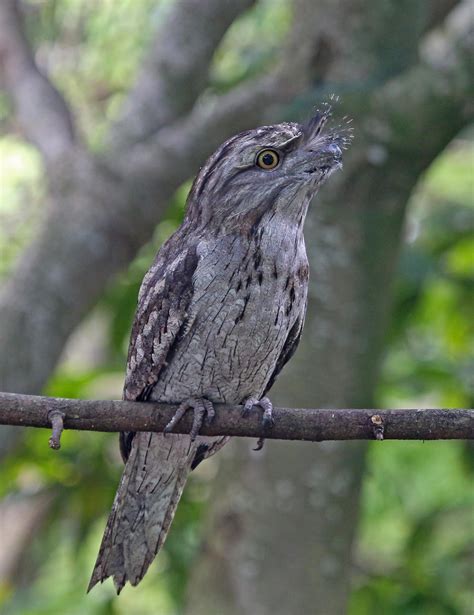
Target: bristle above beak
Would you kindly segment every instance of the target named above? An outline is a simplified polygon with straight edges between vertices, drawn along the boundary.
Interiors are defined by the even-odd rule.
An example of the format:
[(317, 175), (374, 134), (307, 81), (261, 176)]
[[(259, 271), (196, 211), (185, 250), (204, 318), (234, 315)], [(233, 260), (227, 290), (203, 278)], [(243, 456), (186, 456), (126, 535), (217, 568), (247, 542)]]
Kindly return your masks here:
[[(310, 141), (320, 136), (333, 114), (333, 105), (339, 101), (339, 97), (333, 94), (329, 98), (329, 102), (323, 102), (321, 106), (317, 109), (314, 115), (303, 127), (303, 131), (306, 141)], [(333, 139), (342, 149), (346, 149), (351, 144), (353, 137), (353, 129), (351, 125), (352, 119), (347, 116), (344, 116), (338, 125), (331, 124), (330, 128), (326, 132), (326, 136)]]
[(304, 132), (306, 139), (313, 139), (319, 135), (332, 114), (332, 107), (330, 103), (325, 102), (316, 112), (314, 116), (304, 125)]

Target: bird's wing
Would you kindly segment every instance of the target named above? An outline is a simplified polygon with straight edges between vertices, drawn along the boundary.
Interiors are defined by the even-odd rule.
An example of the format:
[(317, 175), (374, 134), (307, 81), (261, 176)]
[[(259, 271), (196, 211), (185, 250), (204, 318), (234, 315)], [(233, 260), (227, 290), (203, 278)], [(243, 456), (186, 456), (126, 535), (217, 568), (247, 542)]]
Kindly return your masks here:
[[(187, 314), (193, 292), (193, 276), (199, 259), (195, 245), (183, 247), (182, 242), (175, 241), (166, 243), (159, 253), (155, 262), (144, 278), (139, 295), (138, 304), (130, 340), (127, 363), (127, 370), (122, 399), (143, 401), (147, 400), (158, 380), (162, 369), (170, 359), (175, 345), (185, 333), (189, 326)], [(121, 437), (121, 448), (124, 459), (128, 458), (133, 434), (123, 433)]]
[(298, 345), (301, 335), (304, 323), (306, 308), (305, 308), (300, 316), (295, 322), (289, 331), (284, 345), (276, 363), (275, 368), (265, 388), (264, 395), (270, 390), (284, 366), (294, 354)]
[(198, 261), (195, 246), (183, 249), (174, 259), (169, 259), (160, 254), (155, 263), (145, 276), (139, 293), (138, 304), (130, 340), (127, 363), (127, 371), (123, 394), (124, 400), (146, 400), (157, 381), (161, 370), (166, 363), (173, 346), (181, 337), (187, 325), (187, 312), (193, 292), (193, 276)]

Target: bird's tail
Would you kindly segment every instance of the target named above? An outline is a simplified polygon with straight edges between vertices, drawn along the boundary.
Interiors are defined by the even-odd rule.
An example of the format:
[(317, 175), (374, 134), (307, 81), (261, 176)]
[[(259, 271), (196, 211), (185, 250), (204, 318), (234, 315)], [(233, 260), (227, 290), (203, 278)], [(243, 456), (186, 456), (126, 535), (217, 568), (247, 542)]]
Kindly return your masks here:
[(190, 442), (190, 436), (169, 434), (165, 438), (162, 434), (141, 432), (135, 435), (130, 453), (115, 498), (102, 541), (97, 559), (88, 588), (88, 592), (100, 581), (112, 576), (118, 594), (128, 580), (133, 586), (139, 583), (165, 540), (188, 475), (195, 452), (195, 444)]

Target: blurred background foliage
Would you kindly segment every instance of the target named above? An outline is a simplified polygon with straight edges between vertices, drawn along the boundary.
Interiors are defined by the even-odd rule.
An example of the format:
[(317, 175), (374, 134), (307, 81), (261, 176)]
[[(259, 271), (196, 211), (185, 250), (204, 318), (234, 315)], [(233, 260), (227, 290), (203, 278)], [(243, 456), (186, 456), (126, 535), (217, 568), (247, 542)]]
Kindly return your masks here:
[[(0, 612), (13, 615), (68, 614), (179, 613), (188, 573), (199, 547), (200, 522), (215, 471), (214, 460), (199, 467), (185, 494), (163, 554), (152, 567), (137, 592), (126, 587), (118, 601), (109, 583), (86, 597), (84, 592), (121, 469), (116, 438), (106, 434), (66, 432), (60, 453), (49, 451), (46, 432), (30, 429), (22, 446), (3, 464), (0, 496), (13, 503), (17, 493), (31, 494), (32, 507), (46, 501), (42, 522), (23, 538), (32, 543), (18, 570), (18, 587), (0, 586)], [(464, 615), (472, 612), (472, 564), (474, 553), (474, 450), (463, 442), (386, 442), (371, 444), (363, 492), (361, 520), (356, 544), (355, 577), (349, 615), (370, 613)], [(435, 161), (412, 195), (396, 283), (394, 307), (376, 400), (378, 407), (472, 407), (474, 246), (473, 168), (474, 148), (469, 130)], [(35, 44), (39, 60), (73, 104), (82, 123), (80, 129), (93, 147), (100, 147), (105, 124), (116, 113), (146, 43), (166, 3), (153, 0), (51, 0), (27, 2), (28, 31)], [(151, 241), (123, 274), (108, 288), (106, 295), (71, 340), (46, 394), (85, 398), (120, 397), (128, 337), (139, 285), (157, 249), (181, 221), (188, 185), (180, 188)], [(0, 277), (4, 277), (34, 232), (41, 208), (45, 206), (44, 178), (38, 153), (15, 134), (6, 99), (0, 99)], [(237, 21), (228, 32), (214, 61), (211, 87), (222, 91), (268, 66), (291, 17), (287, 2), (267, 0)]]

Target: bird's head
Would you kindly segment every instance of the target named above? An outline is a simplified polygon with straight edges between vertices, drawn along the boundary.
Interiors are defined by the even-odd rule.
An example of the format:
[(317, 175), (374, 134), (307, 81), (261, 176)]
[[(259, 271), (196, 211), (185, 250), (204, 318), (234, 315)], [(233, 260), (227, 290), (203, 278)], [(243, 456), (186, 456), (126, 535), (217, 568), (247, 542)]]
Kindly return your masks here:
[(351, 129), (347, 125), (329, 128), (328, 121), (331, 115), (331, 108), (328, 103), (305, 124), (287, 122), (246, 131), (231, 138), (218, 148), (202, 168), (195, 180), (188, 199), (188, 216), (203, 224), (221, 227), (238, 226), (247, 227), (260, 220), (265, 213), (271, 211), (301, 223), (309, 201), (318, 189), (331, 174), (342, 167), (342, 151), (347, 148), (352, 138)]

